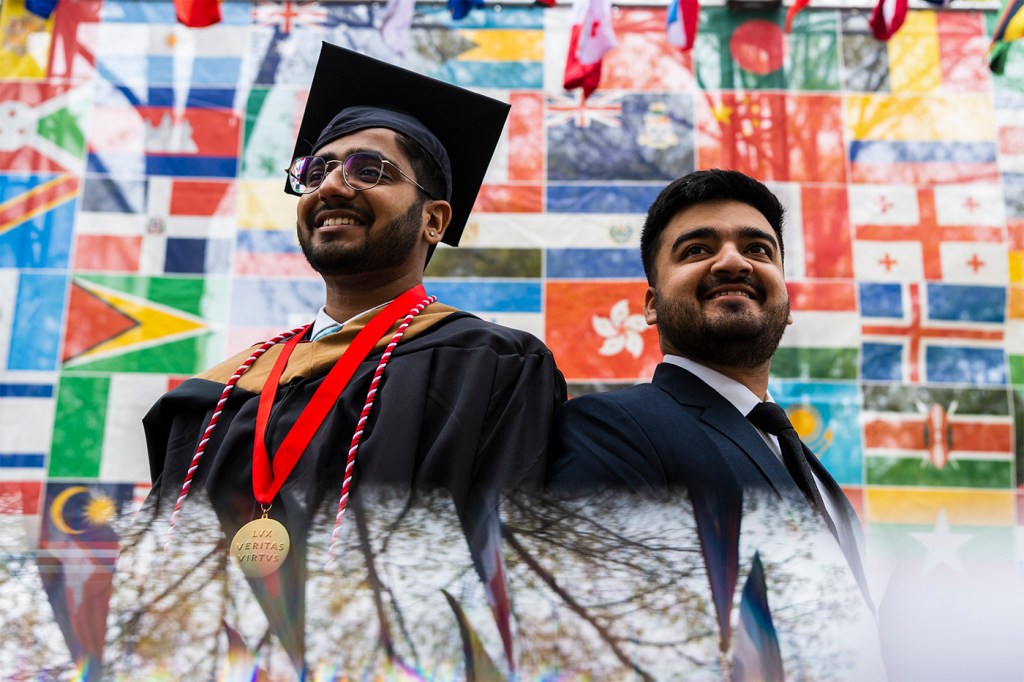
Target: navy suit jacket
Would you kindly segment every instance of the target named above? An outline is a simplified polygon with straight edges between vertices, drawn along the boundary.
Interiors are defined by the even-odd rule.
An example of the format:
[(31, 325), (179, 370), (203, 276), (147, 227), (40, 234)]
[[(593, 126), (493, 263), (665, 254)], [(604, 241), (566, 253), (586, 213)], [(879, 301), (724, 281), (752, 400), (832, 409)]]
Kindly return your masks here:
[[(547, 486), (554, 493), (582, 493), (610, 488), (624, 488), (645, 496), (660, 496), (675, 490), (716, 490), (728, 493), (755, 491), (770, 493), (797, 505), (807, 505), (804, 496), (778, 457), (774, 454), (752, 424), (728, 400), (689, 371), (663, 362), (656, 370), (652, 382), (617, 391), (584, 395), (563, 403), (556, 416)], [(835, 526), (842, 526), (855, 546), (841, 547), (861, 589), (870, 604), (863, 567), (863, 535), (855, 512), (835, 480), (805, 446), (805, 454), (815, 475), (837, 504)]]

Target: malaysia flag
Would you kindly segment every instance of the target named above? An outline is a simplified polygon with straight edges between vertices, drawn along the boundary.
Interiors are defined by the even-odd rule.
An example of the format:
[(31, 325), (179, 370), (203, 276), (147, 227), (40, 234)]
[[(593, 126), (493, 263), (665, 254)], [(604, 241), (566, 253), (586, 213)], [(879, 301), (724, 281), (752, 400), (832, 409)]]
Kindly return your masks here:
[(573, 19), (564, 78), (564, 89), (569, 90), (583, 87), (584, 99), (596, 90), (601, 78), (601, 65), (604, 54), (616, 47), (616, 40), (611, 21), (611, 7), (610, 0), (573, 0)]

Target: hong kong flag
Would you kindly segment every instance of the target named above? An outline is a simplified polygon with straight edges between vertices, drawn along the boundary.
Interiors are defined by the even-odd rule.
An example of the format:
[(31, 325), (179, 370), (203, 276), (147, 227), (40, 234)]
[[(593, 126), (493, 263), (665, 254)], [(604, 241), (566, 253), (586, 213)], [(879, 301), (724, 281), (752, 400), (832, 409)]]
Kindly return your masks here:
[(611, 7), (610, 0), (573, 0), (573, 22), (564, 77), (564, 88), (568, 90), (583, 88), (584, 99), (597, 89), (601, 76), (601, 67), (603, 56), (617, 44), (611, 21)]

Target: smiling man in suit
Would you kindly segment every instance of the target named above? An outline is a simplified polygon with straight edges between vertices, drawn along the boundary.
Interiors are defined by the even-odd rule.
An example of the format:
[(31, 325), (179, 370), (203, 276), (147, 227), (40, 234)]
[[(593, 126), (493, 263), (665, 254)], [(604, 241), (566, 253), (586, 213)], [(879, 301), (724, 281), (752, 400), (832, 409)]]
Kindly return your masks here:
[(641, 238), (641, 255), (649, 286), (645, 295), (644, 314), (648, 324), (657, 326), (664, 360), (656, 369), (652, 382), (619, 391), (581, 396), (564, 404), (557, 415), (548, 488), (557, 493), (585, 493), (614, 487), (653, 497), (673, 491), (717, 491), (721, 500), (742, 498), (744, 494), (761, 493), (811, 510), (838, 541), (862, 590), (867, 594), (861, 555), (863, 544), (859, 523), (847, 497), (814, 455), (800, 441), (784, 410), (768, 394), (770, 362), (787, 326), (793, 322), (783, 269), (783, 206), (765, 185), (736, 171), (709, 170), (690, 173), (667, 186), (650, 207)]

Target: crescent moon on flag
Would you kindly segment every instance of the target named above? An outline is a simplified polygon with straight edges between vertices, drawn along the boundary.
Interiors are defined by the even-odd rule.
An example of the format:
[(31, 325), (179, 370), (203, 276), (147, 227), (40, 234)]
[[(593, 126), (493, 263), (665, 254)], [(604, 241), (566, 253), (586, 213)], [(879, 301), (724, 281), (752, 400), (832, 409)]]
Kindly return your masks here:
[(72, 486), (62, 491), (55, 497), (50, 510), (50, 516), (53, 524), (57, 529), (66, 534), (71, 535), (81, 534), (85, 531), (72, 528), (67, 522), (64, 517), (64, 507), (71, 498), (79, 494), (89, 493), (89, 489), (85, 486)]

